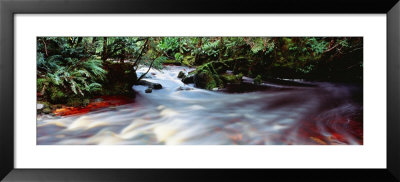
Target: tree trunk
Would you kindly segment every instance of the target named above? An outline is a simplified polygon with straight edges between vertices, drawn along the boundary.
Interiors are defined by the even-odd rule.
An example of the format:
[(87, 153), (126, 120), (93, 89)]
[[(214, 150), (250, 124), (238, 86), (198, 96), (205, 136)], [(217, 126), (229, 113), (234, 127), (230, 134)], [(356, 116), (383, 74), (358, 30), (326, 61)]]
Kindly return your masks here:
[(202, 43), (202, 39), (200, 36), (197, 47), (199, 50), (197, 54), (195, 56), (195, 62), (199, 61), (200, 52), (201, 52)]
[(78, 46), (82, 41), (83, 37), (78, 37), (77, 44)]
[(107, 43), (107, 37), (104, 37), (103, 40), (103, 45), (102, 60), (105, 61), (106, 61), (108, 57), (107, 54), (108, 56)]
[(143, 54), (144, 53), (144, 49), (146, 48), (149, 38), (148, 37), (145, 41), (145, 42), (142, 49), (141, 50), (140, 54), (139, 55), (135, 61), (133, 65), (133, 67), (137, 66), (138, 65)]
[(224, 44), (223, 37), (220, 37), (220, 42), (219, 47), (220, 51), (219, 52), (219, 61), (222, 61), (224, 52)]

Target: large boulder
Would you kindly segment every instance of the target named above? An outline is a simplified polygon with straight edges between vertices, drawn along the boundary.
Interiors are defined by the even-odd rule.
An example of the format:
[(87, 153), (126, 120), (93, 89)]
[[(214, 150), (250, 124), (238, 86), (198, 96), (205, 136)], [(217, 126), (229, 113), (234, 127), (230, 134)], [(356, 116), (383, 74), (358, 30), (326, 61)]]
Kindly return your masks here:
[(137, 76), (132, 64), (132, 63), (109, 62), (108, 62), (105, 65), (107, 72), (106, 78), (104, 82), (102, 87), (102, 91), (101, 95), (127, 95), (134, 96), (134, 92), (132, 88), (132, 86), (136, 83), (137, 79)]
[(231, 59), (223, 61), (212, 61), (208, 63), (202, 65), (197, 68), (193, 73), (189, 73), (189, 75), (182, 79), (182, 82), (186, 83), (194, 83), (196, 87), (205, 89), (212, 90), (216, 88), (222, 88), (229, 84), (241, 84), (243, 76), (251, 74), (251, 72), (254, 68), (256, 64), (254, 61), (243, 58), (238, 58), (234, 59)]
[(196, 87), (211, 90), (215, 88), (221, 87), (223, 86), (223, 82), (218, 74), (222, 74), (226, 72), (229, 68), (229, 66), (222, 62), (213, 61), (208, 63), (207, 63), (197, 68), (195, 72), (193, 77), (193, 81)]
[(207, 71), (200, 71), (200, 72), (195, 74), (194, 77), (194, 83), (196, 87), (210, 90), (218, 86), (214, 78), (213, 74)]
[(195, 56), (185, 56), (182, 61), (182, 65), (185, 66), (193, 66), (195, 63)]
[(192, 75), (188, 76), (187, 76), (182, 79), (182, 82), (186, 84), (193, 83), (194, 83), (194, 76)]

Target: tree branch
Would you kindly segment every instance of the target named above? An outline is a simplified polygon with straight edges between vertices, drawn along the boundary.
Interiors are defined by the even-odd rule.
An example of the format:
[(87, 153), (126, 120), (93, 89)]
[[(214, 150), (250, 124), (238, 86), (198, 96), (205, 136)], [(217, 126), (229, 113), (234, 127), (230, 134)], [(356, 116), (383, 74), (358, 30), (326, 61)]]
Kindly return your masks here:
[(144, 77), (149, 71), (152, 67), (153, 64), (156, 59), (157, 58), (153, 59), (147, 71), (143, 74), (137, 79), (137, 83), (139, 81), (143, 78), (144, 78)]
[(47, 46), (43, 38), (42, 41), (44, 44), (46, 56), (48, 56)]
[(146, 38), (146, 40), (141, 51), (139, 55), (135, 61), (133, 65), (134, 68), (140, 61), (141, 56), (142, 57), (145, 47), (146, 48), (149, 38)]

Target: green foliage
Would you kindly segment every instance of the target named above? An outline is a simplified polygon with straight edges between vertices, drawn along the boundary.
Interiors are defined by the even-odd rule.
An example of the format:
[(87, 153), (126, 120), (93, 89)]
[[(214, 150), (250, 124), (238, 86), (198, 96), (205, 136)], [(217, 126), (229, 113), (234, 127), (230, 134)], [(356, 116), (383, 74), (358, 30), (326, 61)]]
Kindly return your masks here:
[(219, 53), (218, 47), (219, 48), (220, 41), (218, 40), (212, 42), (208, 40), (208, 41), (205, 42), (202, 47), (202, 51), (201, 53), (205, 55), (213, 57), (217, 57)]
[(63, 90), (62, 90), (58, 87), (54, 86), (50, 86), (50, 87), (47, 92), (49, 93), (50, 101), (54, 103), (62, 103), (66, 101), (68, 97), (69, 96), (65, 94)]
[(182, 61), (182, 65), (187, 66), (193, 66), (195, 63), (195, 57), (193, 56), (185, 56)]
[(181, 53), (177, 52), (179, 53), (175, 53), (174, 57), (176, 58), (174, 59), (180, 62), (183, 60), (184, 57)]
[(63, 101), (70, 95), (77, 95), (84, 96), (88, 94), (94, 93), (100, 90), (102, 85), (97, 82), (104, 79), (107, 72), (103, 68), (102, 61), (96, 58), (96, 56), (90, 54), (90, 52), (94, 53), (94, 48), (88, 45), (88, 40), (68, 37), (58, 37), (54, 38), (50, 37), (51, 38), (38, 38), (38, 43), (37, 64), (38, 72), (37, 89), (42, 89), (44, 85), (50, 85), (46, 92), (49, 92), (49, 99), (53, 102)]
[[(158, 69), (159, 69), (159, 70), (163, 68), (163, 64), (168, 62), (167, 61), (168, 58), (164, 56), (159, 56), (161, 57), (157, 57), (154, 61), (153, 66), (153, 68)], [(175, 63), (176, 65), (176, 62)]]
[(46, 84), (47, 87), (48, 86), (50, 81), (50, 80), (47, 79), (49, 78), (38, 78), (37, 81), (37, 91), (40, 92)]
[(101, 54), (103, 60), (110, 59), (118, 59), (122, 61), (128, 59), (133, 59), (134, 57), (138, 57), (138, 55), (143, 47), (144, 43), (144, 39), (139, 37), (105, 37), (103, 38), (97, 38), (98, 40), (95, 45), (97, 46), (96, 49), (96, 53)]
[(231, 83), (237, 84), (241, 83), (243, 75), (243, 73), (242, 75), (241, 73), (236, 75), (230, 74), (223, 74), (222, 73), (221, 78), (225, 85), (226, 84), (233, 84)]
[(313, 70), (314, 66), (315, 65), (308, 65), (302, 68), (298, 68), (299, 71), (306, 74), (311, 72)]
[(315, 55), (319, 55), (323, 53), (328, 47), (327, 47), (329, 43), (325, 41), (322, 39), (312, 38), (308, 38), (306, 44), (307, 46), (311, 48), (311, 50)]
[(162, 38), (162, 39), (158, 45), (158, 49), (159, 47), (162, 51), (169, 52), (169, 51), (173, 52), (177, 51), (179, 48), (179, 37), (166, 37)]
[(258, 85), (262, 83), (262, 76), (261, 75), (257, 75), (256, 78), (255, 77), (253, 81), (255, 85), (256, 83)]
[(69, 87), (71, 91), (75, 94), (79, 94), (83, 96), (87, 93), (92, 93), (90, 92), (98, 91), (101, 85), (95, 81), (99, 80), (103, 80), (105, 76), (106, 72), (102, 67), (101, 60), (92, 59), (84, 61), (81, 61), (75, 58), (68, 58), (63, 60), (63, 62), (68, 64), (63, 64), (57, 65), (58, 69), (53, 72), (48, 72), (46, 77), (50, 78), (51, 83), (56, 86), (64, 88), (68, 88)]
[(194, 82), (197, 87), (206, 89), (211, 90), (214, 88), (218, 88), (223, 87), (224, 82), (220, 75), (223, 75), (229, 67), (225, 63), (215, 61), (211, 62), (210, 62), (198, 67), (195, 71), (194, 74)]

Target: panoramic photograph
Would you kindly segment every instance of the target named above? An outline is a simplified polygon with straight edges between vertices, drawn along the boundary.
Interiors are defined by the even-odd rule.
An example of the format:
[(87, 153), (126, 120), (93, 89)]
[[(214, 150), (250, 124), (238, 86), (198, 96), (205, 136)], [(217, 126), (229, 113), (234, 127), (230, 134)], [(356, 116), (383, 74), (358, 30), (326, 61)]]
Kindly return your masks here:
[(37, 37), (36, 77), (37, 102), (36, 145), (363, 145), (363, 37)]

